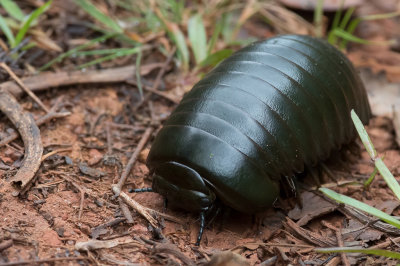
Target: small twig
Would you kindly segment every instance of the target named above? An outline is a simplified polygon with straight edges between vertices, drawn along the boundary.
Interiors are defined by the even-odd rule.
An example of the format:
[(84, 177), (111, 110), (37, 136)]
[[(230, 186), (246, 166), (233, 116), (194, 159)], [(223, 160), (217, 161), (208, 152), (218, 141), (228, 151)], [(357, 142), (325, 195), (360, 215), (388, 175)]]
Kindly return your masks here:
[(117, 191), (121, 191), (122, 188), (138, 157), (138, 156), (146, 144), (154, 130), (152, 127), (148, 127), (144, 133), (135, 150), (131, 156), (124, 170), (121, 175), (121, 177), (117, 185)]
[(92, 240), (94, 239), (84, 242), (78, 242), (74, 245), (76, 250), (87, 251), (94, 250), (98, 249), (111, 248), (121, 245), (125, 245), (127, 244), (140, 246), (137, 240), (135, 240), (127, 238), (123, 238), (121, 239), (117, 239), (104, 241), (100, 240)]
[(83, 260), (89, 260), (89, 258), (81, 256), (77, 257), (68, 257), (52, 258), (35, 260), (23, 261), (14, 262), (10, 262), (0, 263), (0, 266), (5, 266), (24, 265), (31, 265), (47, 263), (55, 262), (60, 261), (64, 261)]
[(132, 224), (134, 223), (134, 221), (131, 213), (128, 207), (123, 201), (121, 198), (118, 198), (120, 208), (123, 214), (126, 219), (127, 223)]
[(158, 228), (158, 223), (156, 219), (152, 217), (146, 209), (146, 208), (141, 205), (137, 202), (128, 196), (125, 192), (119, 191), (117, 186), (115, 184), (113, 187), (113, 191), (115, 195), (118, 195), (119, 193), (119, 197), (123, 199), (126, 204), (127, 204), (134, 209), (148, 221), (153, 227)]
[(174, 222), (178, 224), (183, 224), (185, 223), (181, 220), (173, 216), (169, 215), (165, 213), (159, 212), (157, 211), (143, 206), (143, 208), (147, 211), (151, 213), (155, 216), (158, 216), (162, 217), (167, 220), (170, 221)]
[(46, 111), (47, 114), (49, 111), (49, 110), (37, 96), (27, 87), (25, 85), (22, 81), (22, 80), (18, 78), (15, 74), (4, 62), (0, 62), (0, 66), (5, 70), (8, 72), (8, 73), (23, 90), (40, 106), (42, 107), (42, 109)]
[(156, 78), (152, 87), (152, 89), (157, 90), (159, 86), (162, 78), (168, 66), (171, 62), (175, 53), (176, 49), (176, 47), (174, 47), (168, 56), (166, 60), (161, 67), (158, 73), (157, 74)]
[(66, 151), (71, 151), (72, 149), (72, 147), (68, 147), (70, 148), (63, 148), (56, 150), (50, 152), (42, 156), (41, 161), (42, 162), (51, 156), (58, 153)]
[(60, 174), (61, 177), (72, 184), (73, 186), (79, 190), (81, 199), (80, 200), (80, 205), (78, 215), (78, 220), (80, 220), (82, 215), (84, 202), (85, 191), (76, 183), (71, 179), (67, 176), (62, 174)]
[[(337, 228), (328, 222), (323, 220), (321, 223), (328, 228), (334, 231), (337, 239), (338, 246), (342, 248), (344, 245), (340, 228)], [(340, 256), (344, 266), (350, 266), (350, 263), (347, 257), (346, 253), (342, 252), (341, 251)]]
[(393, 241), (395, 242), (400, 241), (400, 237), (396, 237), (398, 238), (391, 239), (384, 242), (370, 247), (370, 249), (382, 249), (386, 248), (392, 244), (392, 240)]
[(175, 246), (171, 244), (159, 243), (154, 246), (153, 251), (156, 254), (163, 253), (172, 255), (179, 259), (183, 264), (191, 266), (194, 265), (192, 266), (196, 265), (183, 253)]
[[(155, 80), (151, 88), (151, 90), (155, 91), (159, 91), (157, 90), (160, 84), (162, 78), (168, 66), (172, 60), (176, 50), (176, 47), (174, 47), (170, 54), (168, 56), (166, 60), (160, 68), (159, 72), (158, 72)], [(152, 94), (151, 91), (150, 92), (146, 94), (142, 100), (135, 106), (132, 109), (133, 113), (134, 112), (140, 108), (143, 104), (149, 100)]]
[[(146, 85), (143, 85), (143, 88), (148, 91), (153, 93), (166, 99), (172, 102), (173, 103), (177, 104), (181, 101), (180, 100), (176, 98), (165, 92), (154, 89)], [(132, 85), (137, 86), (137, 84), (136, 80), (130, 79), (126, 81), (127, 83)]]
[(113, 151), (113, 150), (112, 146), (113, 148), (112, 141), (113, 141), (111, 133), (111, 127), (110, 123), (106, 123), (106, 131), (107, 147), (107, 153), (108, 155), (112, 155)]
[[(90, 71), (56, 72), (58, 73), (48, 72), (42, 73), (38, 75), (22, 79), (22, 82), (28, 86), (31, 91), (39, 91), (48, 89), (54, 87), (64, 86), (77, 84), (104, 83), (124, 82), (131, 78), (136, 69), (135, 65), (128, 66), (108, 69)], [(9, 81), (0, 84), (0, 88), (8, 91), (15, 96), (20, 96), (23, 92), (19, 86), (14, 81)], [(142, 65), (141, 68), (141, 74), (146, 75), (153, 70), (162, 66), (162, 63), (152, 63), (154, 64)]]
[(283, 250), (278, 247), (274, 247), (274, 249), (277, 255), (280, 259), (281, 261), (287, 265), (290, 261), (286, 254), (283, 251)]
[[(270, 243), (258, 242), (259, 246), (263, 246), (278, 247), (282, 247), (299, 248), (311, 248), (311, 249), (315, 248), (315, 246), (307, 245), (296, 244), (282, 243)], [(242, 248), (242, 246), (237, 246), (229, 250), (231, 250), (231, 251), (235, 250), (239, 248)]]
[(13, 240), (11, 239), (7, 240), (5, 240), (0, 243), (0, 252), (12, 246), (13, 244)]
[(294, 222), (291, 219), (287, 218), (285, 224), (284, 222), (284, 226), (289, 228), (291, 229), (304, 239), (308, 241), (309, 242), (321, 247), (334, 246), (337, 244), (332, 239), (328, 238), (323, 238), (317, 234), (308, 230), (305, 229), (299, 226)]
[(119, 224), (120, 223), (125, 221), (127, 219), (125, 218), (117, 218), (115, 219), (110, 221), (99, 225), (93, 228), (92, 227), (91, 233), (91, 237), (92, 239), (96, 239), (98, 238), (100, 234), (98, 232), (105, 228), (114, 226)]

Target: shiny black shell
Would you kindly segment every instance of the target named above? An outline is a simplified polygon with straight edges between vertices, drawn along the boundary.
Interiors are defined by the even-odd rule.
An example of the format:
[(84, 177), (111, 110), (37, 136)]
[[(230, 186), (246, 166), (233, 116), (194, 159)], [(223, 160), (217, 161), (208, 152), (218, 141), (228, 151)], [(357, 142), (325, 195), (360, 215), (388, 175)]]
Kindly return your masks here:
[(162, 162), (173, 161), (181, 163), (195, 169), (214, 192), (226, 205), (243, 212), (252, 213), (269, 207), (279, 193), (278, 181), (283, 176), (289, 176), (304, 171), (304, 165), (311, 166), (328, 157), (332, 151), (351, 141), (356, 136), (349, 112), (354, 109), (364, 123), (368, 123), (371, 113), (365, 88), (349, 60), (338, 50), (325, 41), (308, 36), (292, 35), (285, 35), (254, 43), (240, 50), (222, 62), (193, 87), (173, 112), (156, 137), (150, 151), (147, 164), (151, 170)]

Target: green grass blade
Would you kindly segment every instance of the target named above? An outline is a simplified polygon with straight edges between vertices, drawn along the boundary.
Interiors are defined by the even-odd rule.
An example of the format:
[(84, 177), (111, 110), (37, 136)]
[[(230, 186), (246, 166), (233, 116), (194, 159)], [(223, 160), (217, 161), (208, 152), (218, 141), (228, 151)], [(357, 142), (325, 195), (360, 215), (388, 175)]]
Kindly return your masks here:
[(314, 11), (314, 19), (315, 33), (316, 37), (322, 37), (323, 33), (322, 31), (323, 27), (323, 20), (322, 22), (323, 14), (323, 6), (324, 0), (318, 0)]
[(335, 15), (332, 23), (331, 30), (328, 35), (328, 42), (333, 45), (335, 45), (337, 40), (337, 36), (333, 33), (333, 29), (335, 29), (339, 27), (340, 19), (342, 15), (343, 9), (344, 0), (341, 0), (339, 9), (335, 12)]
[(138, 53), (141, 51), (142, 47), (135, 47), (123, 52), (119, 52), (111, 54), (107, 56), (96, 59), (82, 65), (78, 66), (79, 69), (83, 69), (95, 64), (97, 64), (103, 62), (112, 60), (119, 57), (131, 55)]
[(376, 175), (378, 172), (378, 170), (376, 166), (375, 166), (373, 171), (368, 179), (368, 181), (367, 179), (364, 183), (364, 188), (367, 188), (372, 182), (376, 176)]
[(214, 48), (220, 34), (221, 33), (223, 24), (222, 25), (221, 21), (217, 21), (215, 28), (213, 29), (213, 33), (208, 43), (207, 48), (207, 55), (210, 55), (212, 52)]
[(320, 191), (329, 197), (335, 200), (340, 203), (343, 203), (370, 214), (398, 228), (400, 228), (400, 221), (393, 217), (369, 205), (357, 200), (341, 194), (337, 193), (334, 191), (327, 188), (319, 188)]
[(200, 14), (198, 14), (193, 16), (189, 19), (188, 26), (188, 34), (191, 45), (194, 55), (197, 65), (207, 57), (207, 39), (205, 27), (203, 23), (203, 20)]
[(363, 16), (360, 19), (364, 21), (369, 20), (374, 20), (387, 19), (395, 17), (400, 16), (400, 11), (398, 11), (396, 12), (387, 13), (381, 14), (375, 14)]
[(47, 69), (52, 65), (57, 62), (60, 62), (65, 58), (74, 54), (79, 51), (87, 48), (97, 43), (102, 42), (117, 35), (116, 33), (110, 33), (94, 39), (86, 43), (76, 47), (64, 53), (53, 59), (41, 67), (40, 66), (39, 71), (43, 71)]
[(41, 6), (35, 10), (30, 14), (22, 25), (15, 38), (15, 42), (13, 47), (17, 46), (24, 38), (32, 23), (37, 18), (48, 9), (51, 4), (53, 0), (51, 0)]
[(7, 39), (10, 46), (11, 47), (15, 47), (15, 39), (13, 34), (7, 23), (1, 15), (0, 16), (0, 28), (3, 32)]
[(229, 49), (225, 49), (218, 51), (210, 55), (204, 60), (201, 63), (200, 61), (199, 67), (214, 66), (218, 64), (219, 62), (228, 57), (233, 53), (233, 50)]
[[(361, 21), (378, 20), (383, 19), (387, 19), (399, 16), (400, 14), (400, 12), (393, 12), (391, 13), (379, 14), (369, 15), (358, 18), (353, 19), (349, 24), (349, 25), (346, 30), (348, 33), (353, 34), (357, 26), (358, 26)], [(348, 41), (344, 39), (342, 40), (341, 46), (342, 48), (346, 47)]]
[(334, 248), (318, 248), (314, 249), (314, 251), (322, 253), (338, 253), (342, 252), (349, 253), (361, 253), (369, 255), (374, 255), (381, 256), (389, 258), (398, 259), (399, 261), (400, 257), (400, 253), (386, 250), (378, 249), (369, 249), (346, 247), (336, 247)]
[(118, 33), (122, 33), (123, 29), (111, 18), (102, 12), (94, 5), (88, 0), (75, 0), (76, 5), (77, 4), (83, 9), (91, 16), (114, 31)]
[(129, 50), (132, 48), (114, 48), (110, 49), (103, 49), (87, 51), (77, 51), (72, 54), (72, 56), (85, 56), (102, 55), (115, 53), (124, 52)]
[(342, 38), (348, 41), (351, 41), (356, 43), (365, 44), (371, 44), (371, 42), (367, 40), (359, 38), (348, 32), (339, 28), (337, 28), (333, 30), (333, 33), (337, 36)]
[(360, 137), (362, 142), (371, 158), (374, 159), (377, 157), (377, 153), (370, 138), (369, 137), (363, 125), (363, 124), (356, 113), (355, 112), (353, 108), (351, 111), (351, 117), (355, 126), (356, 129)]
[(143, 90), (142, 86), (140, 70), (142, 54), (142, 50), (140, 49), (136, 59), (136, 78), (137, 85), (141, 99), (143, 99)]
[(381, 175), (382, 176), (389, 187), (393, 192), (400, 201), (400, 186), (399, 184), (387, 167), (383, 162), (381, 158), (377, 158), (375, 161), (375, 165)]
[(21, 22), (24, 20), (25, 16), (25, 15), (23, 12), (16, 3), (12, 0), (1, 0), (0, 3), (9, 15), (17, 20)]
[(176, 24), (171, 24), (175, 26), (173, 26), (167, 29), (171, 39), (172, 39), (177, 47), (178, 54), (180, 58), (183, 65), (184, 70), (187, 70), (189, 66), (189, 52), (186, 43), (184, 34), (182, 32)]
[(343, 30), (345, 29), (347, 25), (350, 20), (351, 17), (355, 10), (355, 7), (352, 7), (348, 9), (345, 14), (339, 26), (339, 28)]

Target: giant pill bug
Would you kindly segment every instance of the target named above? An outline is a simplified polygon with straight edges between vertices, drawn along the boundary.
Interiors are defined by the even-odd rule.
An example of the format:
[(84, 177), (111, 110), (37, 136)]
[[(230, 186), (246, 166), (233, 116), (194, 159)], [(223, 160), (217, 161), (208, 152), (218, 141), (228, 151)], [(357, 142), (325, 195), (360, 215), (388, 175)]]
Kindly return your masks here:
[(313, 166), (318, 162), (327, 158), (332, 151), (351, 141), (355, 136), (355, 130), (350, 117), (350, 112), (353, 108), (364, 123), (368, 123), (371, 113), (365, 88), (349, 60), (339, 51), (325, 41), (308, 36), (292, 35), (285, 35), (254, 43), (240, 50), (222, 62), (194, 86), (172, 113), (156, 137), (149, 153), (147, 164), (153, 175), (152, 191), (162, 194), (170, 203), (184, 209), (200, 213), (201, 226), (197, 244), (200, 240), (204, 225), (204, 213), (211, 208), (217, 198), (229, 207), (245, 213), (255, 213), (266, 209), (272, 205), (279, 195), (279, 179), (285, 176), (289, 177), (304, 170), (304, 166)]

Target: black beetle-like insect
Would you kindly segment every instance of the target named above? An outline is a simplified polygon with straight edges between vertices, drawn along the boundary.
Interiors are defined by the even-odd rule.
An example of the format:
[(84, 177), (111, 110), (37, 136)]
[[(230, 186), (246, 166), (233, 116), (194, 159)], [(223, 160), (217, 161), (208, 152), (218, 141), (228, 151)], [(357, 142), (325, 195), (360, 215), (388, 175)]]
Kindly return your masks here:
[(364, 123), (368, 123), (371, 113), (365, 88), (349, 60), (338, 50), (325, 41), (308, 36), (284, 35), (251, 44), (237, 52), (222, 62), (194, 86), (172, 113), (156, 137), (149, 153), (147, 164), (153, 175), (152, 191), (159, 193), (171, 203), (189, 211), (200, 212), (201, 226), (197, 244), (199, 244), (204, 226), (204, 214), (213, 204), (216, 198), (236, 210), (247, 213), (255, 213), (270, 207), (279, 195), (279, 181), (282, 176), (290, 177), (297, 173), (303, 172), (305, 166), (313, 166), (318, 162), (327, 158), (332, 151), (351, 141), (356, 136), (349, 112), (354, 109)]

